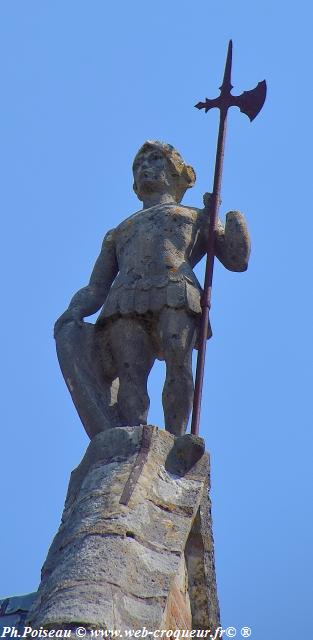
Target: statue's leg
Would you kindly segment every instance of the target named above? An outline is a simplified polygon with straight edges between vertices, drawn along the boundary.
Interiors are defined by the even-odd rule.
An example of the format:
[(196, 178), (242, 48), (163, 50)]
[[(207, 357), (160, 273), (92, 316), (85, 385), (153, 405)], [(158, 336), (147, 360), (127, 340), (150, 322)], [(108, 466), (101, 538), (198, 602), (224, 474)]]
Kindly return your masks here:
[(197, 332), (196, 318), (182, 309), (164, 308), (160, 315), (158, 326), (158, 332), (166, 365), (166, 378), (162, 396), (166, 429), (175, 435), (184, 435), (192, 406), (194, 389), (192, 371), (192, 353), (195, 343)]
[(147, 390), (147, 380), (155, 358), (151, 338), (143, 323), (135, 318), (122, 317), (112, 322), (110, 330), (110, 346), (119, 379), (119, 388), (117, 398), (117, 407), (121, 422), (120, 426), (133, 426), (141, 424), (146, 424), (150, 401)]

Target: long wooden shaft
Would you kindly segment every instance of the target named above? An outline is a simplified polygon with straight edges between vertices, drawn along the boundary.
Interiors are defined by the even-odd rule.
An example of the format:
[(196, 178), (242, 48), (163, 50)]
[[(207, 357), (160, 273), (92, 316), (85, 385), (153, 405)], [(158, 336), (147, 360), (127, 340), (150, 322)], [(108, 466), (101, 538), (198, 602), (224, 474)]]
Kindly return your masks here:
[(220, 109), (220, 118), (216, 156), (213, 191), (210, 209), (209, 231), (205, 277), (203, 294), (201, 300), (201, 305), (202, 311), (199, 336), (199, 348), (197, 361), (194, 396), (192, 420), (191, 425), (191, 433), (197, 435), (199, 431), (201, 404), (203, 384), (205, 360), (209, 318), (209, 312), (211, 305), (211, 299), (215, 249), (215, 233), (217, 225), (220, 202), (221, 186), (226, 132), (227, 116), (227, 109)]

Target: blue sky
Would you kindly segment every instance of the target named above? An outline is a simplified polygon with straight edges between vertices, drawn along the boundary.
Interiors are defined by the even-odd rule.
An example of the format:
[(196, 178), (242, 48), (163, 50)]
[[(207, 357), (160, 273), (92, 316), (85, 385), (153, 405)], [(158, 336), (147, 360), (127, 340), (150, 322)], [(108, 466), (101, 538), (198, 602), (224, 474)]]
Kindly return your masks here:
[[(2, 338), (1, 379), (3, 409), (1, 449), (2, 497), (0, 597), (25, 593), (37, 589), (42, 564), (60, 519), (70, 472), (79, 462), (88, 443), (58, 368), (52, 336), (53, 322), (66, 307), (72, 294), (86, 282), (106, 231), (139, 208), (132, 186), (131, 164), (135, 152), (147, 138), (172, 142), (197, 172), (197, 182), (183, 202), (201, 206), (203, 192), (211, 190), (218, 113), (203, 114), (192, 107), (197, 101), (217, 95), (221, 82), (228, 39), (234, 39), (233, 72), (234, 94), (252, 88), (265, 77), (268, 83), (268, 100), (253, 124), (235, 108), (230, 112), (222, 195), (222, 217), (229, 208), (245, 212), (252, 238), (250, 269), (244, 274), (229, 273), (217, 263), (214, 276), (212, 319), (214, 337), (208, 345), (201, 432), (211, 453), (213, 510), (217, 575), (223, 625), (252, 627), (252, 639), (307, 637), (311, 618), (312, 479), (312, 315), (311, 110), (312, 12), (310, 3), (204, 1), (112, 2), (1, 0), (0, 15), (1, 141), (0, 145), (2, 233)], [(163, 370), (161, 363), (151, 374), (151, 422), (162, 427), (163, 419), (160, 404)]]

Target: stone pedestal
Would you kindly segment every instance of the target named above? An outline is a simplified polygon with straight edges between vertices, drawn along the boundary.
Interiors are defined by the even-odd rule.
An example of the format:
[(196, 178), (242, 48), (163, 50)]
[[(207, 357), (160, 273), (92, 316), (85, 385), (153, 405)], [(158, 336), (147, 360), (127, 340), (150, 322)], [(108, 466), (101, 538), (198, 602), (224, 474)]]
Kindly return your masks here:
[(29, 613), (28, 623), (34, 628), (71, 628), (83, 626), (87, 629), (118, 630), (140, 629), (144, 627), (149, 631), (160, 629), (214, 629), (220, 625), (215, 577), (212, 529), (209, 496), (209, 461), (202, 438), (190, 435), (177, 438), (159, 428), (138, 426), (114, 428), (101, 433), (93, 438), (80, 465), (72, 472), (60, 528), (54, 539), (42, 570), (42, 578), (36, 599)]

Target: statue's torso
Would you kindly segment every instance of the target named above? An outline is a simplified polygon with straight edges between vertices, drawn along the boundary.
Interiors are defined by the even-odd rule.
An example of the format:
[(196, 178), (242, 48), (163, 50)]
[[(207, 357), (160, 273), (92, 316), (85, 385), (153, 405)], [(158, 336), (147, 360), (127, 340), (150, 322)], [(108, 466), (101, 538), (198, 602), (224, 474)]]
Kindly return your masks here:
[(199, 209), (173, 205), (159, 205), (134, 214), (120, 224), (113, 232), (119, 272), (112, 286), (101, 314), (101, 318), (119, 314), (157, 312), (164, 306), (185, 307), (194, 313), (200, 313), (200, 286), (192, 270), (189, 260), (192, 250), (203, 223), (203, 218)]

